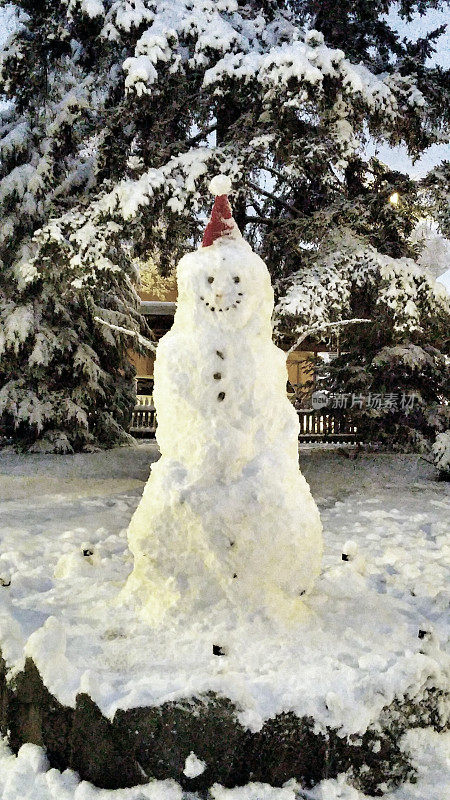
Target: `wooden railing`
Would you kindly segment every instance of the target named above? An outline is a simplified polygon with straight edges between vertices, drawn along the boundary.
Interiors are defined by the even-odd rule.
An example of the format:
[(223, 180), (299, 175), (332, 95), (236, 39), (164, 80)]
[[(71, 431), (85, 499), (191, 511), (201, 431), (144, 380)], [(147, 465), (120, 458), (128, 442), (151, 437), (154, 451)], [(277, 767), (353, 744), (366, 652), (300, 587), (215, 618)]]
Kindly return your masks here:
[(331, 442), (350, 441), (355, 441), (357, 432), (356, 426), (349, 421), (342, 413), (338, 413), (331, 411), (317, 411), (308, 409), (304, 410), (297, 410), (300, 426), (299, 441), (327, 441)]
[[(355, 441), (357, 429), (344, 415), (331, 412), (308, 410), (297, 410), (300, 426), (299, 440), (306, 442), (322, 441), (331, 442)], [(155, 406), (151, 395), (139, 395), (133, 412), (132, 423), (130, 433), (137, 437), (151, 438), (155, 436), (157, 422)]]
[(153, 401), (153, 395), (138, 395), (136, 399), (136, 405), (133, 412), (130, 433), (136, 437), (154, 437), (156, 430), (156, 410)]

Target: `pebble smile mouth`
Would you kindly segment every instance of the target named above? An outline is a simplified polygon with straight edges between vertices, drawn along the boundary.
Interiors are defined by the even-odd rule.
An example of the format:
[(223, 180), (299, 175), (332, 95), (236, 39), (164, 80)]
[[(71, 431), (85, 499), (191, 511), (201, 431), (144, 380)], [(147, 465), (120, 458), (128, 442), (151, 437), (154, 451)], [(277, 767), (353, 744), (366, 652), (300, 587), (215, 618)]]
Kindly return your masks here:
[(200, 299), (204, 302), (206, 307), (213, 312), (224, 312), (229, 311), (232, 309), (236, 309), (239, 304), (240, 304), (241, 300), (239, 299), (227, 306), (220, 307), (216, 305), (216, 306), (211, 305), (209, 302), (205, 301), (205, 298), (201, 296)]

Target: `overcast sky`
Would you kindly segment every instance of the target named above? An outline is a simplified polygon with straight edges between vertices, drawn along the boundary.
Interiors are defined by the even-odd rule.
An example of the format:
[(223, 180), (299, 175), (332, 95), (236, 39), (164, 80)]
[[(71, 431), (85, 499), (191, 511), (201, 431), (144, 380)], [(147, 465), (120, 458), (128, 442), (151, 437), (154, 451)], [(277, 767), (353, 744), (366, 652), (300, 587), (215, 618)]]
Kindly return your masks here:
[[(446, 68), (450, 68), (450, 11), (448, 6), (443, 10), (429, 10), (425, 16), (416, 15), (410, 23), (403, 21), (396, 12), (391, 11), (387, 18), (390, 22), (392, 27), (398, 30), (402, 34), (414, 41), (424, 36), (424, 33), (437, 28), (444, 24), (448, 25), (446, 32), (438, 39), (436, 52), (428, 63), (442, 66)], [(379, 158), (391, 167), (403, 172), (408, 172), (414, 177), (421, 178), (434, 166), (444, 160), (450, 160), (450, 145), (434, 145), (427, 150), (418, 161), (414, 164), (407, 154), (405, 147), (371, 146), (368, 150), (368, 155), (373, 155), (376, 151)]]

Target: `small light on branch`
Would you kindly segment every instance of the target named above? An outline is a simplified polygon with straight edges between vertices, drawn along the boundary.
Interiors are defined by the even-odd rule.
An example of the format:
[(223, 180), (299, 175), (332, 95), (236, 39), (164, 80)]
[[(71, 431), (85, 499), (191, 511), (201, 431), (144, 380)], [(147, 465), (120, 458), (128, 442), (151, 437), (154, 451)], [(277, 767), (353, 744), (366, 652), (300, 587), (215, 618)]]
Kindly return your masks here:
[(398, 192), (394, 192), (389, 198), (389, 203), (391, 203), (391, 205), (396, 206), (399, 204), (399, 196)]

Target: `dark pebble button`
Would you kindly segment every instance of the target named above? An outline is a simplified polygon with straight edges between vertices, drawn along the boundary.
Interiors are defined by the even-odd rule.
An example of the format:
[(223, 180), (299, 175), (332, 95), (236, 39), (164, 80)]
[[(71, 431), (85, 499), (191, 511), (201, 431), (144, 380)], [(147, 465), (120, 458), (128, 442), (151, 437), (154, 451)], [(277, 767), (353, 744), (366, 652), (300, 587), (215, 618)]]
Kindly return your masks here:
[(216, 353), (219, 358), (224, 359), (224, 354), (222, 352), (217, 350)]
[(225, 392), (220, 392), (218, 395), (218, 399), (219, 401), (223, 401), (225, 397)]
[(213, 376), (215, 380), (220, 380), (222, 376), (221, 377), (221, 373), (217, 372)]

